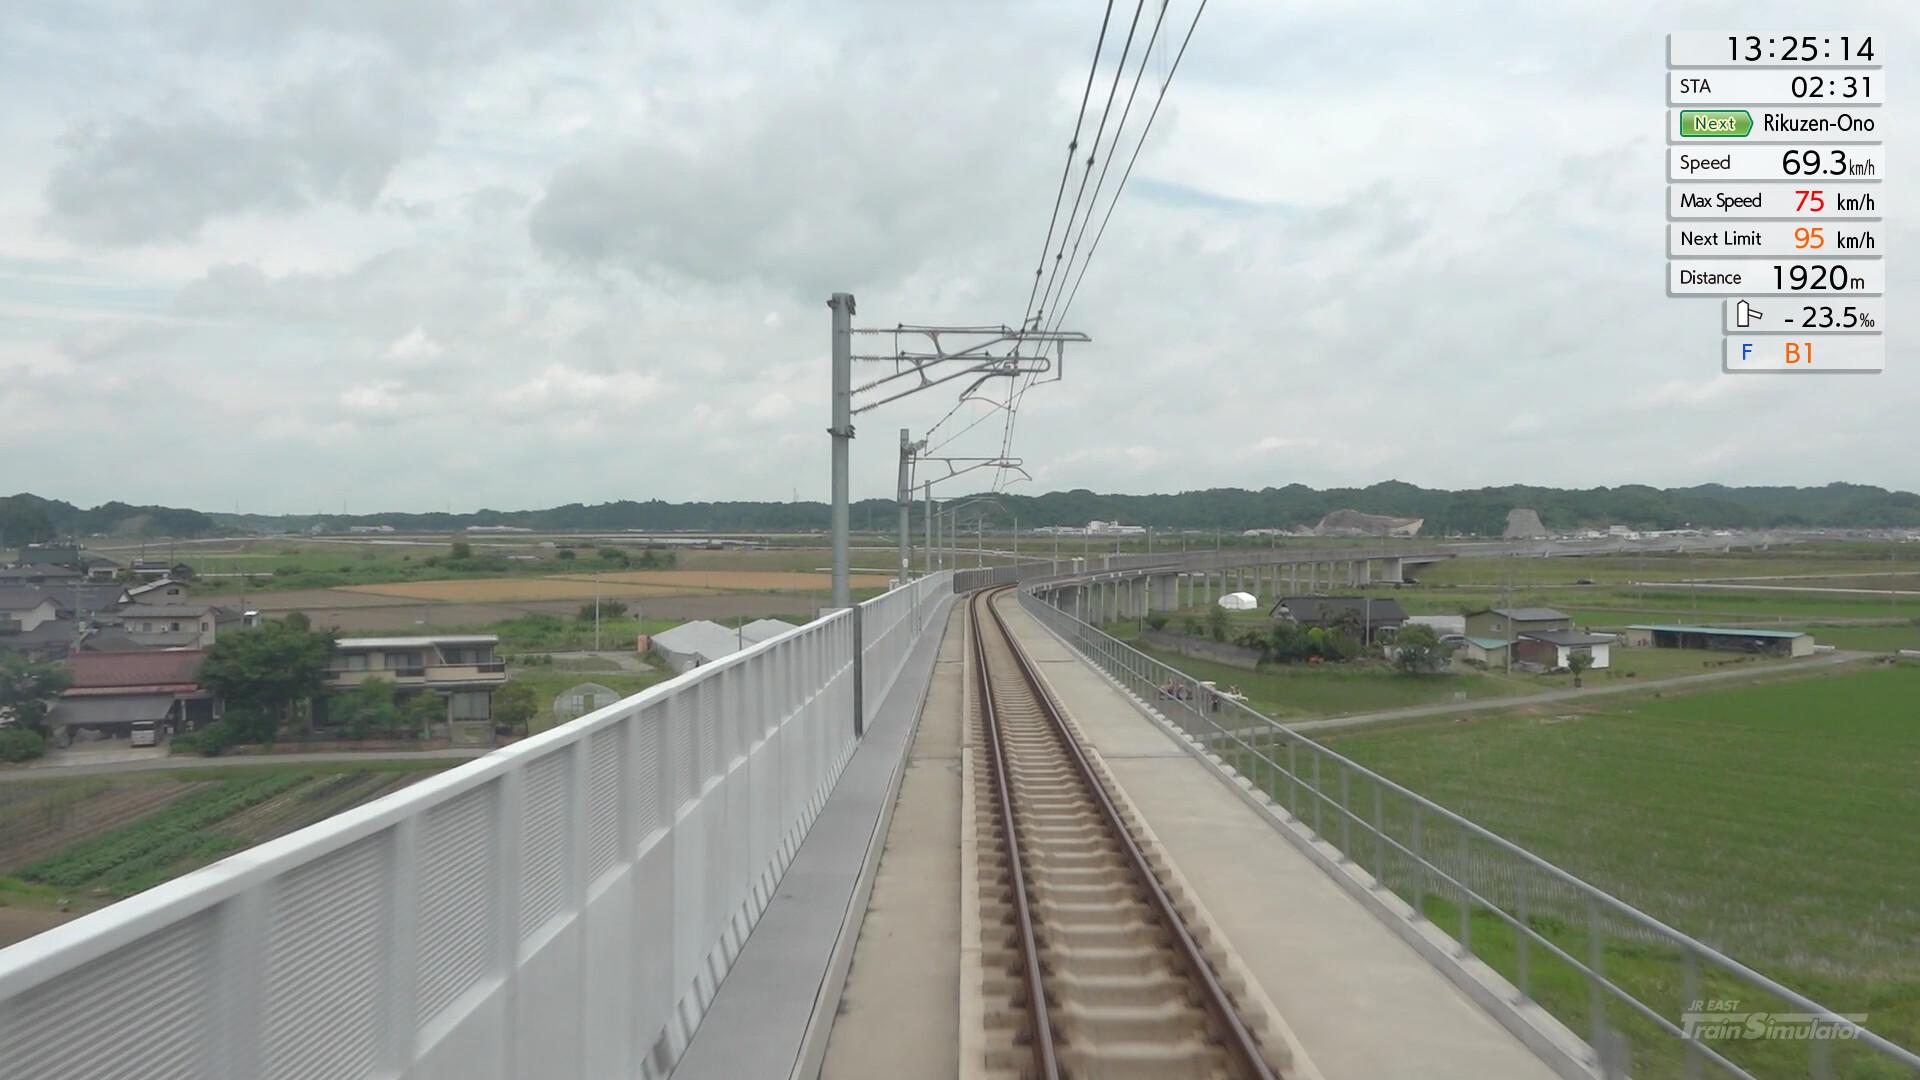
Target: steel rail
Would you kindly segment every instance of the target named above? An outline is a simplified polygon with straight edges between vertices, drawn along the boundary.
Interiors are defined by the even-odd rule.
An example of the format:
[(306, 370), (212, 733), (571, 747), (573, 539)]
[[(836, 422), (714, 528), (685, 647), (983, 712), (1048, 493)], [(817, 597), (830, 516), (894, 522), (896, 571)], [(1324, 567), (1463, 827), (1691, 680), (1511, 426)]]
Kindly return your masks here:
[[(1119, 841), (1137, 880), (1143, 885), (1158, 916), (1176, 943), (1176, 951), (1191, 978), (1202, 989), (1202, 1005), (1227, 1036), (1227, 1053), (1238, 1058), (1245, 1075), (1263, 1080), (1278, 1080), (1277, 1075), (1267, 1064), (1252, 1033), (1241, 1020), (1231, 1000), (1148, 862), (1081, 746), (1003, 618), (993, 604), (993, 598), (1011, 591), (1013, 586), (1004, 586), (977, 593), (1008, 645), (1009, 650), (1030, 693), (1068, 751), (1114, 837)], [(986, 672), (984, 650), (979, 650), (983, 676)], [(997, 741), (997, 730), (989, 733)]]
[(1044, 982), (1013, 812), (1013, 801), (1005, 765), (996, 709), (992, 692), (992, 677), (986, 657), (979, 608), (991, 605), (988, 597), (995, 594), (982, 591), (973, 597), (974, 612), (970, 624), (982, 715), (985, 723), (994, 784), (998, 796), (1012, 891), (1016, 910), (1017, 930), (1025, 962), (1032, 1025), (1031, 1040), (1037, 1074), (1044, 1080), (1058, 1080), (1060, 1075), (1046, 1000)]

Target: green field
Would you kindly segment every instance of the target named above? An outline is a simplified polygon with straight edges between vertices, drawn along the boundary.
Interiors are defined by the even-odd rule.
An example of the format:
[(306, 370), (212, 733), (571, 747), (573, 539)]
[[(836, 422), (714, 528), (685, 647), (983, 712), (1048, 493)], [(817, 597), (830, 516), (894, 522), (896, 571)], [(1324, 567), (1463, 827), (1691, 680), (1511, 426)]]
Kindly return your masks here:
[(0, 785), (0, 907), (80, 912), (143, 890), (249, 846), (299, 828), (385, 794), (456, 762), (427, 759), (288, 765), (271, 764), (167, 770), (69, 778), (19, 780)]
[[(1678, 696), (1638, 695), (1560, 707), (1332, 736), (1328, 745), (1842, 1013), (1868, 1012), (1868, 1026), (1907, 1046), (1920, 1045), (1920, 817), (1920, 666), (1901, 665)], [(1616, 942), (1607, 952), (1608, 975), (1661, 1001), (1679, 994), (1672, 958)], [(1549, 1005), (1563, 982), (1569, 1022), (1584, 1031), (1584, 989), (1570, 970), (1554, 973), (1550, 964), (1538, 993)], [(1488, 915), (1474, 922), (1475, 944), (1497, 968), (1511, 963), (1511, 936)], [(1677, 1063), (1652, 1049), (1658, 1041), (1642, 1033), (1635, 1075), (1667, 1075)], [(1457, 924), (1456, 910), (1434, 897), (1428, 912), (1443, 928)], [(1552, 926), (1570, 950), (1583, 955), (1574, 929)], [(1793, 1047), (1765, 1046), (1753, 1053), (1791, 1053)]]

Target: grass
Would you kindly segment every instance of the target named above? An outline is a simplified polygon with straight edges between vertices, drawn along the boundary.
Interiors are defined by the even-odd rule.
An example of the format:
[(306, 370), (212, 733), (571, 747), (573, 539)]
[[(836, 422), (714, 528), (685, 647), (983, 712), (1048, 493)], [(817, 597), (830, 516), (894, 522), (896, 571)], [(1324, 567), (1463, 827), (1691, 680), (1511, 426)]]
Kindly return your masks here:
[[(1888, 667), (1677, 696), (1598, 699), (1579, 708), (1496, 714), (1330, 737), (1331, 747), (1838, 1011), (1869, 1013), (1868, 1026), (1905, 1046), (1920, 1045), (1920, 904), (1920, 863), (1912, 853), (1920, 806), (1920, 730), (1913, 707), (1920, 698), (1920, 665)], [(1681, 994), (1676, 957), (1611, 937), (1604, 959), (1609, 977), (1659, 1003), (1674, 1005)], [(1563, 996), (1538, 966), (1536, 994), (1580, 1032), (1586, 1031), (1584, 983), (1574, 978)], [(1473, 921), (1473, 941), (1495, 967), (1512, 971), (1512, 934), (1484, 913)], [(1667, 1075), (1678, 1071), (1650, 1030), (1636, 1036), (1636, 1075)], [(1743, 1044), (1762, 1074), (1784, 1069), (1804, 1044)], [(1586, 956), (1583, 929), (1547, 924), (1575, 955)], [(1453, 932), (1459, 913), (1428, 908), (1437, 924)], [(1702, 985), (1702, 996), (1753, 997), (1731, 988)], [(1364, 784), (1350, 792), (1356, 806), (1371, 805)], [(1426, 843), (1447, 849), (1430, 824)]]

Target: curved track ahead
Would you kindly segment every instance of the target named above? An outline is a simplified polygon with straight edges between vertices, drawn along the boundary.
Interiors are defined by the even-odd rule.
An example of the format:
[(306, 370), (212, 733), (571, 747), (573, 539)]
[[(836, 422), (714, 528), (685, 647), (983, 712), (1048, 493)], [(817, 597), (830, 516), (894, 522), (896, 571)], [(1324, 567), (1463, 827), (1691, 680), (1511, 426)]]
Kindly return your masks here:
[(975, 592), (968, 616), (976, 741), (988, 759), (975, 772), (981, 918), (989, 994), (1008, 1000), (1009, 1037), (990, 1067), (1032, 1077), (1273, 1077), (1277, 1075), (1170, 898), (1062, 714), (993, 605), (1001, 589)]

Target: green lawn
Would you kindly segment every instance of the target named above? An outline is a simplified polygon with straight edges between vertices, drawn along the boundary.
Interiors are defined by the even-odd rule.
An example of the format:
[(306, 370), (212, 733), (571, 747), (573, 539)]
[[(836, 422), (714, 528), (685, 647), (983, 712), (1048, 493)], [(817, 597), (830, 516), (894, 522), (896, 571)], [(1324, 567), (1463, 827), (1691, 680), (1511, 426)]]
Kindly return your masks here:
[[(1680, 696), (1638, 695), (1551, 709), (1332, 736), (1328, 745), (1841, 1012), (1868, 1012), (1868, 1026), (1907, 1046), (1920, 1046), (1920, 786), (1920, 666), (1901, 665)], [(1606, 951), (1609, 975), (1660, 1001), (1675, 1001), (1680, 992), (1675, 959), (1655, 949), (1614, 942)], [(1536, 965), (1537, 993), (1579, 1031), (1585, 1031), (1585, 989), (1564, 970), (1565, 1000), (1555, 1001), (1554, 974)], [(1511, 936), (1486, 914), (1474, 922), (1474, 939), (1496, 966), (1511, 971)], [(1655, 1052), (1658, 1040), (1642, 1031), (1634, 1075), (1669, 1075), (1678, 1060)], [(1791, 1069), (1795, 1044), (1749, 1045), (1754, 1065)], [(1543, 917), (1540, 924), (1577, 955), (1585, 955), (1579, 929)], [(1428, 906), (1438, 925), (1453, 930), (1458, 914), (1437, 897)], [(1354, 805), (1370, 806), (1371, 789), (1354, 788)], [(1447, 843), (1429, 826), (1428, 845)]]

